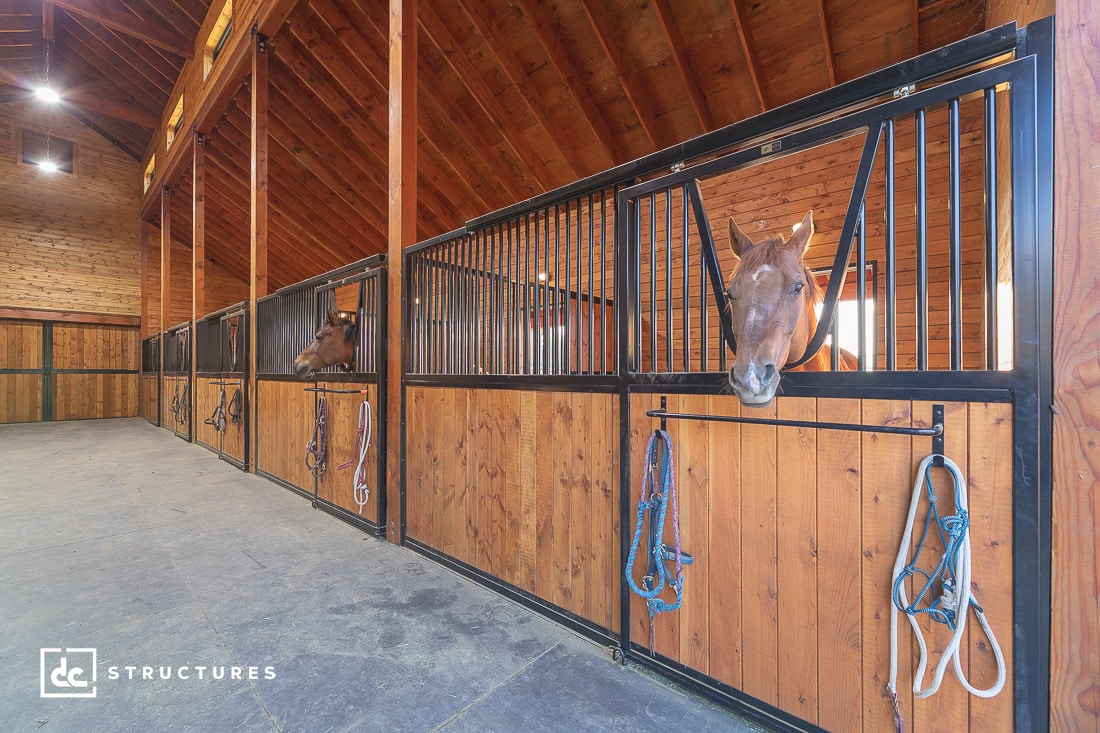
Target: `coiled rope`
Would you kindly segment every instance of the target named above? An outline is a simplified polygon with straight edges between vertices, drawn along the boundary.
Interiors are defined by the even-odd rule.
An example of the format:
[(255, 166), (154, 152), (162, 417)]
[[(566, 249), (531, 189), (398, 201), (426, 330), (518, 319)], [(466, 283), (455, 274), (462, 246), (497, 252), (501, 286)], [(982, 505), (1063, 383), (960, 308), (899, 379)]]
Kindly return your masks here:
[[(637, 513), (637, 522), (627, 562), (626, 576), (630, 589), (645, 600), (651, 620), (658, 614), (675, 611), (681, 607), (683, 596), (683, 566), (693, 562), (692, 556), (682, 551), (679, 528), (679, 519), (671, 437), (666, 431), (656, 430), (649, 440), (646, 450), (647, 469), (644, 473)], [(640, 584), (635, 582), (633, 570), (641, 540), (646, 513), (649, 515), (648, 569)], [(672, 507), (674, 546), (662, 543), (669, 503)], [(675, 591), (675, 601), (670, 604), (658, 596), (667, 585)], [(668, 569), (668, 561), (674, 561), (675, 571)], [(651, 647), (653, 626), (651, 622)]]
[[(988, 698), (998, 695), (1006, 680), (1006, 667), (1002, 651), (987, 621), (984, 611), (974, 598), (971, 587), (971, 549), (965, 478), (957, 465), (946, 457), (931, 455), (923, 460), (918, 469), (906, 525), (893, 571), (890, 650), (890, 676), (887, 689), (893, 703), (896, 727), (899, 733), (904, 730), (896, 689), (898, 666), (897, 636), (899, 611), (907, 616), (915, 634), (921, 655), (913, 680), (913, 692), (917, 698), (927, 698), (938, 690), (948, 664), (953, 664), (956, 675), (965, 689), (977, 697)], [(997, 679), (991, 687), (981, 690), (974, 688), (966, 678), (958, 655), (970, 608), (975, 615), (992, 648), (997, 666)], [(928, 663), (928, 649), (916, 617), (924, 613), (934, 621), (945, 624), (954, 632), (935, 668), (932, 683), (921, 689)], [(931, 477), (931, 468), (938, 457), (953, 478), (955, 514), (941, 517)], [(932, 571), (920, 569), (917, 564), (931, 525), (936, 526), (944, 551), (943, 557)], [(922, 533), (912, 560), (907, 562), (918, 506), (922, 496), (926, 496), (929, 504)], [(926, 579), (911, 603), (906, 595), (905, 581), (916, 574)]]
[[(372, 435), (371, 416), (371, 409), (368, 401), (365, 397), (359, 408), (359, 423), (356, 438), (358, 460), (353, 478), (353, 499), (358, 507), (358, 514), (362, 515), (363, 508), (369, 502), (369, 487), (367, 483), (367, 472), (366, 461)], [(355, 463), (357, 459), (354, 458), (338, 466), (336, 470), (343, 470)]]
[(319, 395), (317, 405), (315, 421), (315, 428), (313, 436), (307, 444), (305, 461), (307, 467), (315, 478), (319, 478), (324, 474), (326, 466), (327, 434), (327, 401), (324, 395)]

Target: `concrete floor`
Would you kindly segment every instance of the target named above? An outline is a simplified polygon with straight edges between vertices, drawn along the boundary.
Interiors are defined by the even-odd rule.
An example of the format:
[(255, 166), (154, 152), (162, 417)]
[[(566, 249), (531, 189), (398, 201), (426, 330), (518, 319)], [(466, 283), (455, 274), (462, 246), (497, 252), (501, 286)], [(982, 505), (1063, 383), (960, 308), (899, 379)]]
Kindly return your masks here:
[[(137, 418), (0, 426), (0, 731), (104, 731), (492, 731), (754, 731), (759, 729), (649, 674), (611, 662), (602, 648), (444, 568), (309, 507), (309, 502), (264, 479), (243, 473), (205, 451)], [(95, 698), (40, 697), (46, 693), (95, 692)], [(90, 684), (91, 649), (95, 650), (96, 681)]]

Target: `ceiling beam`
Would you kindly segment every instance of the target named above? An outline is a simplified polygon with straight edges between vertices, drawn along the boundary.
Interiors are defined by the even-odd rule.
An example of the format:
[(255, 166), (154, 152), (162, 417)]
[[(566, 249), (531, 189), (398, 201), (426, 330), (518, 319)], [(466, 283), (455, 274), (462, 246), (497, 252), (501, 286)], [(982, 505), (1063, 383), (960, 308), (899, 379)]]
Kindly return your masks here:
[(749, 28), (748, 15), (744, 7), (745, 0), (729, 0), (734, 21), (748, 69), (761, 111), (766, 111), (768, 107), (766, 91), (764, 87), (763, 74), (759, 64), (759, 59), (755, 44)]
[(170, 29), (153, 22), (142, 20), (133, 15), (116, 9), (102, 0), (50, 0), (51, 4), (69, 12), (95, 21), (114, 30), (139, 39), (155, 47), (190, 59), (194, 58), (193, 39), (187, 39)]
[(654, 0), (654, 7), (657, 17), (677, 70), (683, 83), (693, 110), (703, 132), (713, 130), (716, 126), (705, 100), (705, 96), (698, 83), (697, 76), (693, 73), (683, 37), (675, 21), (670, 0)]
[(635, 89), (630, 77), (625, 68), (625, 60), (621, 49), (614, 39), (620, 35), (616, 33), (601, 4), (588, 0), (582, 0), (582, 6), (600, 45), (622, 84), (623, 91), (635, 114), (641, 129), (645, 134), (651, 149), (659, 148), (657, 132), (652, 128), (653, 117), (642, 110), (640, 104), (641, 92)]
[(825, 58), (830, 86), (836, 86), (838, 82), (835, 65), (830, 29), (825, 4), (825, 0), (817, 0), (817, 12), (822, 39)]

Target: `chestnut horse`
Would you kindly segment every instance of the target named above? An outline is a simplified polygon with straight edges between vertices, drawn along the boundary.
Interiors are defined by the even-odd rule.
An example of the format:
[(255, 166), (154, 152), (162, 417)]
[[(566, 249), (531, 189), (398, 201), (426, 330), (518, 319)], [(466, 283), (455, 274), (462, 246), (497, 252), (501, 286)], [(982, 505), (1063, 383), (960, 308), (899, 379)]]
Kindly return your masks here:
[(294, 370), (299, 378), (306, 379), (317, 370), (337, 364), (349, 372), (353, 368), (358, 329), (351, 313), (341, 312), (329, 309), (326, 320), (316, 334), (315, 338), (297, 357), (294, 362)]
[[(814, 308), (821, 298), (821, 292), (813, 275), (804, 264), (803, 257), (813, 233), (812, 209), (788, 240), (775, 236), (754, 244), (731, 219), (729, 223), (730, 245), (737, 265), (727, 283), (728, 305), (737, 352), (729, 372), (729, 383), (743, 405), (762, 406), (772, 402), (779, 382), (779, 371), (802, 356), (816, 329), (818, 321)], [(826, 344), (809, 359), (790, 371), (829, 371), (832, 351)], [(856, 369), (858, 362), (852, 354), (841, 349), (839, 363), (842, 370)]]

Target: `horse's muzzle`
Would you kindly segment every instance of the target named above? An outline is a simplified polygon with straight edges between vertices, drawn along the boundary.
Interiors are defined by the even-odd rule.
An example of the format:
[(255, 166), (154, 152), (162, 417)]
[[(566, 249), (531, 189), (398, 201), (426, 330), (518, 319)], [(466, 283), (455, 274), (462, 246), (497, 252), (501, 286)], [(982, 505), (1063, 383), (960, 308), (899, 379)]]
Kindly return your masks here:
[(304, 379), (308, 378), (312, 374), (313, 370), (311, 366), (307, 361), (299, 359), (294, 362), (294, 369), (295, 373), (299, 378)]
[(751, 362), (744, 371), (739, 370), (736, 362), (729, 372), (729, 380), (730, 384), (741, 403), (748, 406), (761, 406), (769, 404), (774, 396), (779, 380), (779, 373), (774, 363), (768, 362), (761, 366)]

